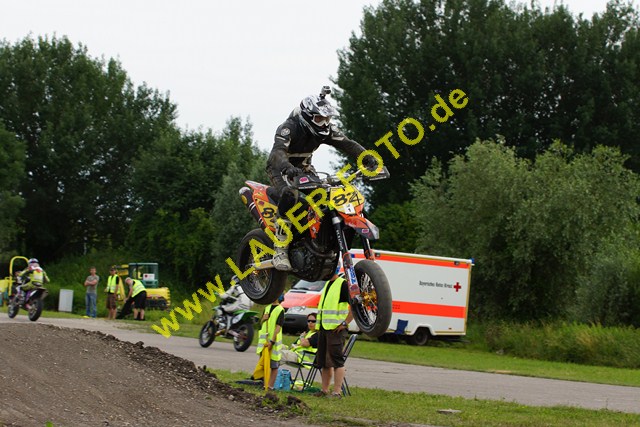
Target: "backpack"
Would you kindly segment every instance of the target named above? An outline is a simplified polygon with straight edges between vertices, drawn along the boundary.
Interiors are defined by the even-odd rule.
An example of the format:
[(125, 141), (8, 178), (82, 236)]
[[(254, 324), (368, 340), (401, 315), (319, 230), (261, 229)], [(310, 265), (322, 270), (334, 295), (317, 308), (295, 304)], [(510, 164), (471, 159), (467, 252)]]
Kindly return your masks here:
[(274, 390), (290, 391), (291, 389), (292, 379), (291, 374), (289, 370), (280, 368), (278, 371), (274, 385)]

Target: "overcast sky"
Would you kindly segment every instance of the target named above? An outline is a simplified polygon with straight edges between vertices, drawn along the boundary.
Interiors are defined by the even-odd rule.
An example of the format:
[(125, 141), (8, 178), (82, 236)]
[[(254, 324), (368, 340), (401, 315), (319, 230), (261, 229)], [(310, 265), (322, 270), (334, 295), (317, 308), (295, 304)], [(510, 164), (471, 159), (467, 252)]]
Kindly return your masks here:
[[(319, 92), (322, 85), (330, 84), (330, 77), (336, 76), (338, 63), (336, 52), (347, 46), (352, 32), (358, 33), (364, 5), (379, 5), (379, 0), (328, 0), (320, 1), (280, 0), (267, 1), (249, 0), (218, 1), (214, 0), (0, 0), (0, 38), (13, 43), (31, 34), (35, 37), (42, 35), (67, 36), (74, 44), (83, 43), (92, 57), (117, 58), (135, 84), (145, 83), (163, 92), (169, 92), (170, 98), (178, 107), (178, 125), (184, 129), (210, 128), (220, 132), (230, 116), (249, 118), (254, 127), (254, 136), (260, 147), (268, 151), (273, 143), (273, 132), (305, 95)], [(590, 16), (605, 9), (606, 0), (563, 0), (572, 12)], [(335, 158), (328, 148), (321, 148), (314, 157), (317, 170), (330, 171), (329, 163)], [(540, 0), (542, 7), (553, 6), (555, 0)]]

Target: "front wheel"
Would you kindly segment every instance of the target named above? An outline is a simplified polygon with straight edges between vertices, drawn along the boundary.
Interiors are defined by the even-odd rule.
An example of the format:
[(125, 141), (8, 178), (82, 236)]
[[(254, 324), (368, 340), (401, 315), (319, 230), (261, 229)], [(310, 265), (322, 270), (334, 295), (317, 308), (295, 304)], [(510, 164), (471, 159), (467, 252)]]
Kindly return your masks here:
[(213, 342), (215, 340), (216, 326), (213, 321), (208, 321), (201, 329), (199, 337), (199, 342), (202, 347), (209, 347)]
[(19, 311), (19, 306), (15, 300), (16, 300), (17, 296), (15, 296), (10, 300), (7, 311), (9, 319), (10, 318), (15, 318)]
[[(246, 295), (253, 301), (259, 304), (269, 304), (275, 301), (282, 293), (286, 284), (287, 276), (286, 272), (279, 271), (273, 268), (262, 270), (255, 270), (239, 282)], [(260, 251), (260, 245), (256, 246), (257, 243), (272, 249), (273, 243), (262, 229), (254, 229), (245, 235), (241, 242), (237, 260), (237, 265), (243, 272), (247, 270), (248, 266), (255, 263), (252, 251), (252, 245), (254, 250)]]
[(43, 310), (43, 302), (42, 298), (38, 298), (36, 299), (31, 301), (28, 312), (28, 317), (30, 321), (37, 321), (41, 314)]
[(381, 267), (371, 260), (364, 260), (357, 263), (354, 267), (360, 289), (361, 303), (356, 303), (352, 304), (352, 312), (355, 320), (358, 326), (363, 333), (371, 337), (378, 337), (386, 333), (391, 320), (392, 312), (392, 298), (389, 284), (385, 274)]
[(252, 323), (242, 323), (236, 330), (238, 336), (234, 338), (234, 346), (235, 350), (239, 352), (243, 352), (247, 350), (250, 346), (253, 340), (254, 334), (254, 328)]

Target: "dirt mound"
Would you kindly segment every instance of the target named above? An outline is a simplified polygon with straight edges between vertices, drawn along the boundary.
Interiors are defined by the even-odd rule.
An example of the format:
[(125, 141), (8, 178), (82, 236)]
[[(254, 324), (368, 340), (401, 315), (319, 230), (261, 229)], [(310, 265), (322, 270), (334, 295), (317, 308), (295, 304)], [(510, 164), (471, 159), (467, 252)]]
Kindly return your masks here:
[(283, 406), (265, 406), (260, 398), (221, 382), (212, 375), (196, 367), (194, 363), (164, 352), (154, 347), (145, 347), (142, 342), (133, 344), (102, 333), (40, 324), (19, 325), (0, 325), (0, 379), (2, 386), (2, 397), (0, 401), (0, 425), (15, 426), (43, 425), (50, 421), (53, 425), (128, 426), (208, 426), (212, 425), (243, 426), (248, 424), (299, 425), (303, 420), (285, 420), (280, 417), (292, 414)]

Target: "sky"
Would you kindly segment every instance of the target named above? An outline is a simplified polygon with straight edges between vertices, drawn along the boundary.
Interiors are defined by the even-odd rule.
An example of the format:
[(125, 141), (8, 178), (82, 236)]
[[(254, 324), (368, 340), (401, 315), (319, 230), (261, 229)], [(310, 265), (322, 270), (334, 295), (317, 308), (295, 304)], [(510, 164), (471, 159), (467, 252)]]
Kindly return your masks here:
[[(314, 2), (298, 0), (187, 0), (0, 0), (0, 38), (12, 43), (29, 36), (67, 36), (72, 43), (85, 45), (90, 56), (97, 58), (117, 58), (135, 85), (145, 84), (169, 95), (171, 101), (177, 104), (178, 113), (177, 124), (184, 130), (211, 129), (215, 132), (222, 131), (228, 119), (233, 116), (250, 120), (253, 125), (254, 138), (261, 149), (270, 150), (275, 130), (302, 98), (310, 94), (317, 94), (323, 85), (333, 86), (331, 79), (337, 75), (338, 51), (347, 47), (352, 34), (360, 35), (360, 23), (363, 7), (378, 6), (381, 0), (327, 0)], [(605, 10), (607, 0), (563, 0), (564, 4), (575, 14), (581, 13), (586, 17)], [(317, 170), (331, 172), (340, 164), (329, 147), (321, 147), (313, 158)], [(560, 1), (538, 0), (542, 7), (551, 7)]]

